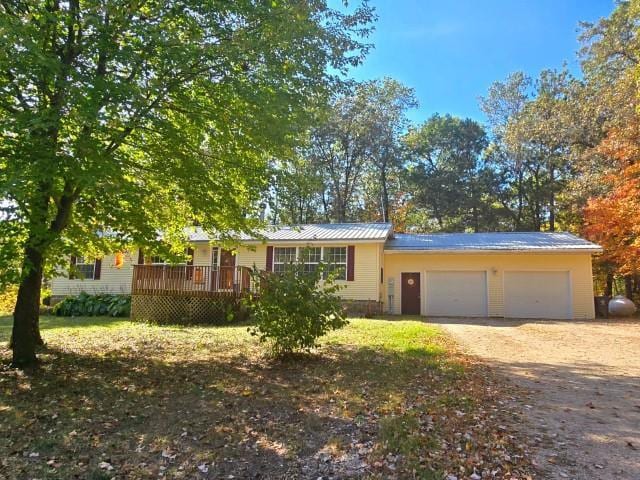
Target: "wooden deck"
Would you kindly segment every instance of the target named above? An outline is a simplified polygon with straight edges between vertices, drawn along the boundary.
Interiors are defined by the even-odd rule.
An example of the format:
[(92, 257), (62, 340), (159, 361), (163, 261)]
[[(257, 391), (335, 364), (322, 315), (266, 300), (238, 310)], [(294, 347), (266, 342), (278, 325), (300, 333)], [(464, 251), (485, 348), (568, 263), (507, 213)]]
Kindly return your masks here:
[(251, 284), (250, 269), (246, 267), (221, 267), (182, 265), (177, 266), (167, 265), (133, 265), (132, 295), (150, 295), (204, 297), (239, 297), (245, 295), (251, 291)]

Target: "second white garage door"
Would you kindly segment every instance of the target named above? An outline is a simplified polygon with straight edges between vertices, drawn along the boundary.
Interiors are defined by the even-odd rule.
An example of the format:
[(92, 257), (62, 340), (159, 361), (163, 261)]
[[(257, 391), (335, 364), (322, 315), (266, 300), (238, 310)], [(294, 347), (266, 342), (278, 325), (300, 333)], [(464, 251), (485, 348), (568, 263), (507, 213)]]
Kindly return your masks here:
[(504, 272), (504, 299), (505, 317), (512, 318), (533, 318), (568, 319), (572, 317), (571, 302), (570, 275), (568, 271), (524, 271), (520, 272)]
[(487, 316), (487, 291), (486, 272), (482, 271), (431, 271), (426, 273), (426, 316), (454, 316), (458, 317), (473, 316)]

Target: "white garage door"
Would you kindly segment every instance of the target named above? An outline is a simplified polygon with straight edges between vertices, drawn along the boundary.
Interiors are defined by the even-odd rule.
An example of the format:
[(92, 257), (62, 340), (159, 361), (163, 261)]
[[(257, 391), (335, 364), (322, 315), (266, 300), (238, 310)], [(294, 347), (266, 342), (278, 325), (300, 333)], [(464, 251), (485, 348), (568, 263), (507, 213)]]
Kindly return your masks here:
[(431, 316), (487, 316), (487, 300), (486, 273), (482, 271), (433, 271), (426, 274), (426, 315)]
[(534, 318), (567, 319), (571, 318), (571, 304), (570, 277), (568, 271), (549, 272), (537, 271), (527, 272), (505, 272), (504, 279), (504, 287), (505, 317), (514, 318)]

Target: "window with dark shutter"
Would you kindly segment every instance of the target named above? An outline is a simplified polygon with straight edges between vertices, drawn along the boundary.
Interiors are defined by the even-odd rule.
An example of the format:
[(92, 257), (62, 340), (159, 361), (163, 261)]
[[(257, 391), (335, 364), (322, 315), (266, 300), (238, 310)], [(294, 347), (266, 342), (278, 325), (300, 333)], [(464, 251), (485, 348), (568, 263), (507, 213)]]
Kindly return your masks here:
[(354, 281), (355, 275), (354, 269), (355, 265), (355, 246), (352, 245), (347, 248), (348, 252), (347, 253), (347, 281)]
[(71, 257), (70, 274), (69, 278), (74, 279), (91, 280), (96, 278), (96, 269), (98, 269), (98, 280), (100, 275), (101, 261), (99, 260), (91, 260), (81, 256)]

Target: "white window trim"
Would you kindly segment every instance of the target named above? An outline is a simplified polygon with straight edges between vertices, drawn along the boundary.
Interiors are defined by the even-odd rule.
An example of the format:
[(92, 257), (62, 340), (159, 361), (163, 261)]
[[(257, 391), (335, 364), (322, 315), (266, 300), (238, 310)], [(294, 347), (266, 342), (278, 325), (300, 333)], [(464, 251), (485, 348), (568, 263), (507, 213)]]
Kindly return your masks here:
[[(273, 272), (281, 273), (277, 270), (276, 265), (280, 266), (281, 264), (284, 267), (287, 263), (291, 263), (291, 261), (296, 261), (299, 255), (299, 247), (279, 246), (281, 247), (274, 247), (273, 256)], [(289, 260), (285, 262), (276, 260), (278, 256), (276, 252), (278, 249), (294, 250), (293, 260)], [(289, 254), (286, 255), (289, 257)]]
[[(317, 249), (318, 247), (321, 251), (320, 261), (326, 263), (325, 254), (327, 248), (340, 248), (345, 250), (345, 262), (335, 263), (333, 265), (339, 265), (344, 267), (344, 278), (337, 278), (336, 281), (341, 282), (346, 282), (348, 274), (347, 270), (349, 262), (349, 248), (345, 245), (332, 245), (328, 246), (274, 246), (272, 270), (277, 273), (276, 264), (281, 265), (285, 262), (276, 262), (276, 249), (295, 249), (295, 259), (301, 259), (302, 251), (312, 248)], [(312, 264), (316, 265), (320, 262), (305, 262), (303, 258), (302, 260), (304, 264)]]
[[(188, 262), (184, 262), (173, 264), (169, 263), (166, 259), (162, 259), (162, 261), (160, 262), (155, 262), (153, 261), (154, 257), (162, 257), (159, 255), (154, 255), (150, 257), (151, 259), (151, 265), (175, 266), (188, 266)], [(192, 256), (192, 260), (194, 259), (195, 255), (195, 249), (194, 252)], [(185, 254), (187, 254), (188, 249), (189, 248), (185, 249)]]
[(77, 273), (80, 273), (79, 266), (85, 266), (90, 265), (92, 268), (92, 272), (90, 276), (80, 276), (79, 279), (84, 280), (95, 280), (95, 269), (96, 271), (95, 263), (96, 263), (95, 259), (89, 263), (85, 257), (81, 256), (76, 256), (75, 261), (74, 267), (75, 267)]
[[(323, 251), (322, 247), (312, 246), (305, 247), (299, 247), (297, 258), (301, 258), (303, 266), (310, 265), (315, 265), (315, 269), (323, 260)], [(311, 249), (320, 250), (320, 257), (318, 261), (308, 261), (306, 257), (305, 259), (303, 253)]]
[(332, 265), (343, 266), (344, 278), (336, 278), (336, 281), (347, 281), (347, 277), (348, 275), (347, 271), (349, 262), (349, 250), (347, 246), (330, 246), (326, 247), (323, 247), (322, 252), (322, 260), (326, 262), (325, 255), (325, 248), (339, 248), (345, 250), (345, 261), (337, 263), (332, 263)]

